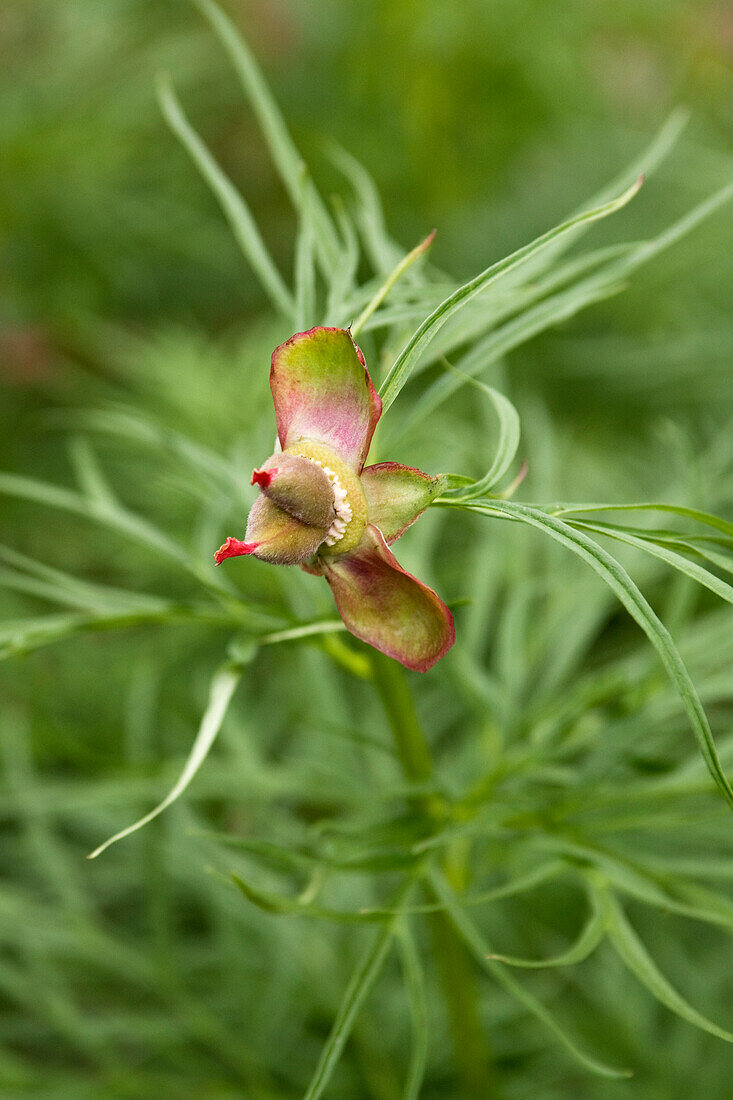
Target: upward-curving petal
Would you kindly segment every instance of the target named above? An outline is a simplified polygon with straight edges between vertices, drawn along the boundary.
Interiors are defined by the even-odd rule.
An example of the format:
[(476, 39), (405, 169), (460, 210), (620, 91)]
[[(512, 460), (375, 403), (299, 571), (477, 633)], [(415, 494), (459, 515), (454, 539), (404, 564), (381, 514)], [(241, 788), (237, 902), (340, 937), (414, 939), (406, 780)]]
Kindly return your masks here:
[(392, 554), (379, 530), (370, 524), (357, 550), (340, 559), (323, 558), (323, 572), (332, 590), (341, 617), (351, 633), (411, 669), (424, 673), (450, 649), (456, 639), (452, 614), (434, 591), (403, 570)]
[(373, 433), (381, 413), (381, 400), (374, 389), (361, 352), (346, 329), (317, 327), (292, 337), (273, 351), (270, 380), (280, 443), (284, 450), (304, 438), (330, 446), (348, 464), (360, 471), (366, 458)]
[(445, 480), (441, 477), (432, 477), (415, 468), (405, 466), (395, 462), (387, 462), (364, 467), (360, 480), (367, 502), (369, 522), (378, 527), (388, 544), (397, 540), (428, 506), (441, 490)]

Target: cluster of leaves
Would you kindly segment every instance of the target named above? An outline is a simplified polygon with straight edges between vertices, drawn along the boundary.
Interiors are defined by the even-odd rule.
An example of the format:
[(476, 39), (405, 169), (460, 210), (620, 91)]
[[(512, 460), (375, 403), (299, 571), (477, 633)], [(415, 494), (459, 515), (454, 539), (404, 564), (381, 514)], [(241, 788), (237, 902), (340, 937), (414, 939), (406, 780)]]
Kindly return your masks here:
[[(102, 1087), (128, 1096), (177, 1095), (176, 1056), (192, 1067), (196, 1090), (267, 1097), (296, 1094), (310, 1075), (309, 1100), (333, 1086), (339, 1095), (439, 1095), (450, 1063), (426, 936), (455, 977), (466, 963), (449, 957), (458, 940), (492, 981), (484, 1003), (507, 1095), (527, 1095), (538, 1074), (550, 1074), (547, 1095), (560, 1095), (567, 1064), (547, 1047), (525, 1020), (535, 1017), (610, 1097), (608, 1079), (655, 1065), (654, 1041), (623, 1022), (631, 998), (620, 963), (667, 1009), (720, 1039), (733, 1036), (693, 1008), (666, 976), (669, 969), (695, 988), (694, 968), (680, 965), (681, 919), (724, 933), (733, 930), (727, 811), (688, 743), (691, 726), (710, 774), (729, 800), (730, 738), (716, 751), (703, 704), (713, 708), (722, 728), (730, 721), (730, 615), (706, 602), (708, 592), (732, 603), (733, 525), (708, 512), (671, 502), (538, 506), (513, 501), (517, 480), (501, 493), (519, 446), (519, 416), (507, 398), (478, 377), (534, 336), (619, 291), (636, 269), (691, 230), (733, 194), (729, 186), (653, 239), (567, 255), (591, 223), (621, 208), (671, 147), (683, 120), (675, 114), (646, 153), (583, 211), (460, 287), (427, 263), (423, 244), (405, 256), (388, 234), (376, 191), (363, 169), (343, 152), (335, 154), (354, 191), (349, 208), (324, 204), (304, 167), (248, 49), (218, 7), (199, 4), (230, 55), (299, 218), (292, 290), (273, 262), (248, 207), (190, 126), (168, 81), (159, 88), (164, 115), (214, 190), (247, 259), (274, 304), (281, 336), (320, 323), (353, 326), (381, 383), (385, 410), (407, 388), (375, 446), (391, 454), (449, 400), (461, 413), (461, 438), (423, 444), (431, 460), (459, 465), (486, 451), (484, 409), (461, 405), (467, 383), (485, 395), (500, 427), (488, 473), (477, 479), (454, 474), (410, 550), (421, 574), (454, 586), (459, 632), (457, 650), (423, 683), (416, 711), (403, 677), (344, 637), (322, 590), (297, 573), (259, 566), (222, 576), (211, 569), (210, 552), (230, 518), (247, 507), (246, 477), (272, 428), (262, 416), (267, 374), (252, 356), (249, 429), (226, 454), (180, 429), (176, 376), (157, 419), (116, 401), (55, 417), (76, 430), (70, 453), (79, 486), (72, 489), (9, 473), (0, 476), (0, 493), (101, 527), (107, 577), (93, 582), (5, 546), (0, 577), (5, 588), (61, 610), (0, 623), (1, 656), (16, 659), (65, 639), (102, 674), (83, 634), (127, 627), (138, 645), (145, 628), (187, 626), (184, 664), (209, 672), (212, 651), (221, 654), (191, 753), (165, 801), (113, 841), (147, 823), (182, 795), (220, 733), (223, 759), (211, 759), (163, 825), (136, 838), (148, 858), (176, 868), (175, 890), (153, 900), (150, 920), (165, 949), (183, 896), (193, 928), (154, 962), (108, 931), (110, 916), (93, 910), (69, 852), (118, 823), (121, 808), (151, 798), (164, 778), (123, 781), (79, 806), (78, 790), (34, 779), (22, 716), (7, 725), (8, 809), (36, 871), (68, 920), (61, 924), (40, 911), (32, 939), (14, 918), (29, 904), (21, 889), (6, 896), (4, 922), (11, 950), (1, 978), (7, 996), (27, 1006), (36, 968), (44, 967), (47, 993), (36, 1010), (102, 1078)], [(68, 959), (109, 974), (108, 1007), (144, 988), (149, 1012), (101, 1025), (77, 1009)], [(154, 675), (140, 657), (132, 674), (129, 756), (140, 760), (156, 732)], [(691, 667), (621, 561), (605, 550), (604, 539), (628, 547), (630, 565), (656, 594), (669, 566), (679, 574), (668, 606)], [(380, 727), (374, 685), (393, 725), (416, 734), (427, 719), (436, 766), (398, 757)], [(483, 1036), (464, 1015), (463, 1079), (485, 1084), (489, 1073)], [(125, 462), (126, 495), (145, 501), (143, 512), (121, 501), (89, 441), (94, 436)], [(258, 1005), (258, 1017), (235, 1029), (226, 1000), (236, 971)], [(126, 1047), (167, 1052), (151, 1076), (126, 1079)], [(2, 1073), (15, 1088), (35, 1083), (6, 1031)], [(237, 896), (210, 879), (191, 881), (203, 858), (229, 876), (253, 906), (236, 909)], [(131, 572), (128, 545), (140, 546), (156, 564), (138, 572), (155, 594), (119, 585)], [(315, 971), (325, 975), (311, 1019), (296, 1019), (293, 1007)], [(601, 948), (604, 963), (578, 987), (556, 976)], [(380, 1034), (357, 1015), (380, 973)], [(268, 966), (258, 969), (256, 951), (243, 952), (244, 935), (266, 938)], [(714, 452), (722, 501), (729, 501), (732, 472)], [(643, 646), (618, 614), (619, 600), (653, 644)], [(523, 421), (557, 446), (550, 425), (530, 413)], [(113, 899), (120, 905), (135, 888), (129, 865)], [(618, 510), (673, 527), (615, 523)], [(600, 576), (606, 588), (567, 563), (559, 548)], [(527, 527), (539, 530), (560, 548), (529, 545)], [(181, 976), (190, 967), (204, 992), (192, 999)], [(340, 955), (354, 969), (339, 1002)], [(536, 984), (516, 979), (514, 968), (547, 971)], [(72, 1071), (60, 1064), (52, 1085), (61, 1096)], [(219, 975), (216, 1004), (204, 994), (212, 967)], [(315, 1047), (331, 1012), (336, 1015), (319, 1056)], [(178, 1021), (179, 1042), (164, 1033), (171, 1011)], [(294, 684), (308, 683), (307, 699), (292, 700)], [(655, 924), (659, 913), (670, 915), (664, 937)], [(270, 994), (270, 965), (283, 968)], [(611, 1039), (600, 1016), (615, 1020)]]

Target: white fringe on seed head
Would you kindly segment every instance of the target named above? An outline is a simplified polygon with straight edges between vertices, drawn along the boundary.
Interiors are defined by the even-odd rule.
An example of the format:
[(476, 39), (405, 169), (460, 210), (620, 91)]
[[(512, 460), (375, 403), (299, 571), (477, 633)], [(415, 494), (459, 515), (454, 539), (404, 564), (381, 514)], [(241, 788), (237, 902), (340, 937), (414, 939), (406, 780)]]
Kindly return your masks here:
[(352, 509), (348, 502), (346, 491), (340, 481), (337, 474), (331, 469), (316, 459), (310, 457), (309, 460), (320, 467), (328, 477), (332, 485), (334, 496), (333, 506), (336, 516), (326, 534), (323, 542), (328, 546), (332, 546), (343, 538), (347, 526), (353, 516)]

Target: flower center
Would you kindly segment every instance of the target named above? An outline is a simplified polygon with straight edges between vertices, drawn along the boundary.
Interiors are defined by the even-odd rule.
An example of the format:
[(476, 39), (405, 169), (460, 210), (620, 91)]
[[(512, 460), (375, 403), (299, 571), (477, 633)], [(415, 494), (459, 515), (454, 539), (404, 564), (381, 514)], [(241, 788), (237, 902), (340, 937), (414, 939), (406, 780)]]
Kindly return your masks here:
[(361, 540), (367, 521), (367, 504), (359, 478), (355, 471), (327, 446), (304, 439), (286, 449), (285, 453), (304, 457), (321, 467), (331, 483), (334, 495), (333, 505), (335, 517), (318, 552), (322, 554), (333, 548), (330, 552), (335, 555), (345, 554), (356, 547)]

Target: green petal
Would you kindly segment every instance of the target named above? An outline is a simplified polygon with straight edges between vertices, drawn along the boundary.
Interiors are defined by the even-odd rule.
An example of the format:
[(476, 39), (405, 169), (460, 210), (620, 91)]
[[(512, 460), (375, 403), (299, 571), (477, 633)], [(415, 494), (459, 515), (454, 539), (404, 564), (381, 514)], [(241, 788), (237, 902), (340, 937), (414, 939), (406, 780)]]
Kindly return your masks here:
[(333, 592), (339, 612), (348, 630), (357, 637), (411, 669), (422, 672), (427, 671), (454, 644), (455, 636), (452, 614), (434, 591), (403, 570), (392, 554), (379, 530), (369, 524), (358, 549), (340, 559), (322, 559), (323, 572)]
[(443, 479), (439, 477), (432, 477), (416, 469), (392, 462), (387, 462), (363, 468), (361, 482), (367, 501), (369, 522), (378, 527), (388, 544), (395, 542), (419, 516), (441, 490)]
[(381, 401), (374, 389), (361, 352), (346, 329), (317, 327), (296, 335), (273, 351), (270, 380), (280, 441), (283, 451), (304, 439), (327, 445), (357, 471), (362, 469), (374, 430), (381, 414)]

